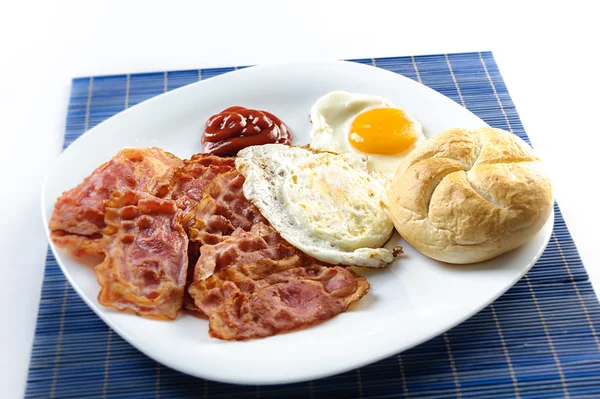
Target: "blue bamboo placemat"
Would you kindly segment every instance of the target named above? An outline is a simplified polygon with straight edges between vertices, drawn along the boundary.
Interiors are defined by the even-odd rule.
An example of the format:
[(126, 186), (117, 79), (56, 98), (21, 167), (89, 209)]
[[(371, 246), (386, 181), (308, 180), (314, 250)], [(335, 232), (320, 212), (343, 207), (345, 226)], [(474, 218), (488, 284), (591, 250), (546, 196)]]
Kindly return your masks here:
[[(157, 398), (204, 397), (215, 398), (268, 397), (345, 398), (356, 397), (501, 398), (527, 398), (600, 397), (600, 306), (559, 209), (555, 204), (555, 224), (549, 245), (541, 258), (526, 276), (494, 303), (461, 325), (417, 347), (374, 364), (329, 378), (302, 383), (277, 386), (240, 386), (211, 382), (184, 375), (159, 364), (137, 351), (106, 326), (81, 300), (66, 281), (52, 254), (48, 252), (41, 300), (26, 391), (26, 397), (74, 397)], [(469, 109), (492, 126), (512, 131), (523, 139), (528, 140), (491, 52), (353, 60), (405, 75), (434, 89)], [(88, 129), (128, 107), (169, 90), (230, 71), (237, 68), (221, 68), (184, 71), (83, 78), (73, 80), (66, 128), (65, 147)]]

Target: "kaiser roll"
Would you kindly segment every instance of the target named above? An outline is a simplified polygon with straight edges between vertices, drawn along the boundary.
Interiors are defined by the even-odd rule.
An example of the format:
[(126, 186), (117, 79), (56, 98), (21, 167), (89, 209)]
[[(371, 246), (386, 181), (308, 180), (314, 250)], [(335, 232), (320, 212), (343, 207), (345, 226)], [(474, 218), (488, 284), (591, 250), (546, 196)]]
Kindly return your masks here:
[(533, 149), (517, 136), (503, 130), (491, 128), (482, 128), (477, 130), (457, 129), (447, 130), (425, 141), (408, 155), (396, 171), (389, 192), (389, 202), (390, 212), (396, 229), (407, 242), (426, 256), (449, 263), (464, 264), (487, 260), (514, 249), (525, 243), (541, 229), (551, 213), (553, 202), (551, 183)]

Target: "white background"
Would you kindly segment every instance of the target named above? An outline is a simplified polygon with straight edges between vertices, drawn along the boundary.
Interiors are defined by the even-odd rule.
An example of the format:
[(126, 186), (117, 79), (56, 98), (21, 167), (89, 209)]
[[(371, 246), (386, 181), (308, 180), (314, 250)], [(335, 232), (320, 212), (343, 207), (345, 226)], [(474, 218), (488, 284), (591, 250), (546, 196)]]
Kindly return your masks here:
[(600, 178), (598, 165), (600, 94), (599, 21), (587, 2), (544, 2), (542, 7), (531, 2), (399, 1), (212, 1), (203, 2), (155, 1), (54, 2), (0, 1), (0, 169), (3, 194), (0, 209), (0, 303), (3, 307), (0, 334), (0, 396), (10, 398), (23, 396), (41, 286), (47, 242), (41, 221), (39, 199), (45, 173), (61, 150), (70, 79), (79, 76), (186, 69), (299, 60), (373, 57), (492, 50), (532, 143), (547, 165), (554, 183), (555, 194), (595, 287), (600, 288), (598, 216), (596, 202)]

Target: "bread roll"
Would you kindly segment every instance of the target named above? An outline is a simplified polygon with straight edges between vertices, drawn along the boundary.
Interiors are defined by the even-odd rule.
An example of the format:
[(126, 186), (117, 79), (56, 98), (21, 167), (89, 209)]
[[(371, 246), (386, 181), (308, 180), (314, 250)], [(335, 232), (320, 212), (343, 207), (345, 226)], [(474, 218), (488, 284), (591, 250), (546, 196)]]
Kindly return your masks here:
[(474, 263), (490, 259), (523, 245), (541, 229), (551, 213), (553, 202), (551, 183), (533, 149), (517, 136), (503, 130), (491, 128), (482, 128), (477, 130), (455, 129), (447, 130), (424, 142), (407, 156), (396, 171), (389, 192), (389, 206), (395, 227), (404, 239), (423, 254), (436, 260), (458, 264)]

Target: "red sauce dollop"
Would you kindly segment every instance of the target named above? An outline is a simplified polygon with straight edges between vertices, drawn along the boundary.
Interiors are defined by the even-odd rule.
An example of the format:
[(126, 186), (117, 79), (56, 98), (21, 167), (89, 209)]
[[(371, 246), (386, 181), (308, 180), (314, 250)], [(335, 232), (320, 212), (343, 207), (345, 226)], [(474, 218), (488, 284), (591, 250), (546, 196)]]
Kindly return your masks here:
[(250, 146), (275, 143), (291, 145), (291, 130), (278, 118), (267, 111), (249, 109), (239, 106), (232, 106), (211, 117), (207, 120), (202, 140), (203, 152), (222, 156), (235, 155), (242, 149)]

